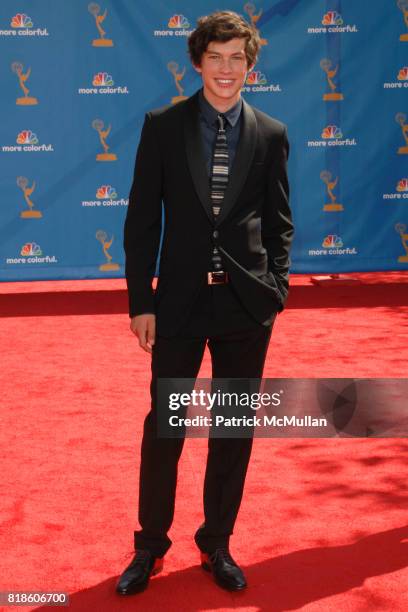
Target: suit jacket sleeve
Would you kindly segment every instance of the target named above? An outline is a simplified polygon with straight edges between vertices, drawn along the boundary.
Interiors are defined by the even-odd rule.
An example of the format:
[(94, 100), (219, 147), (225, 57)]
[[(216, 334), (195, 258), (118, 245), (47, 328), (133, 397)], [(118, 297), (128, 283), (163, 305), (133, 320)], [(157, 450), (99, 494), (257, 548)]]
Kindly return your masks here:
[(161, 232), (162, 206), (162, 163), (156, 130), (151, 116), (149, 112), (145, 118), (140, 141), (136, 156), (133, 181), (129, 197), (129, 204), (124, 229), (124, 246), (126, 258), (125, 269), (129, 300), (129, 313), (130, 317), (140, 314), (155, 312), (152, 284), (159, 247)]
[(289, 185), (287, 173), (287, 163), (289, 152), (289, 145), (286, 126), (277, 144), (273, 142), (270, 162), (272, 166), (268, 176), (266, 201), (264, 207), (262, 222), (262, 242), (267, 251), (269, 271), (273, 274), (282, 298), (282, 306), (286, 300), (288, 293), (288, 272), (290, 264), (289, 253), (294, 231), (289, 203)]

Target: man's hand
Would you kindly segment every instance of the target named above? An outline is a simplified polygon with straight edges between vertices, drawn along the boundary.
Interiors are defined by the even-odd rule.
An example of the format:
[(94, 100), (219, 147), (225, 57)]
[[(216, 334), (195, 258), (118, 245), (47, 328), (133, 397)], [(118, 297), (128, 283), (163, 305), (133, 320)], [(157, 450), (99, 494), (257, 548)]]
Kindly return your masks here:
[(140, 347), (148, 353), (152, 353), (152, 348), (155, 342), (156, 315), (148, 313), (135, 316), (131, 319), (130, 328), (133, 333), (138, 337)]

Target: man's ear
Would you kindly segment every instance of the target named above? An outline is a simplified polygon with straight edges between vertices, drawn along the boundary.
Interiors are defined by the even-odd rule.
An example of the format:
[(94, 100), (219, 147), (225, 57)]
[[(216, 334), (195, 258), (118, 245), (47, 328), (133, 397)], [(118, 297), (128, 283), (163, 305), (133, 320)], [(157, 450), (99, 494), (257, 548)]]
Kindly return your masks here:
[(254, 69), (255, 65), (255, 63), (252, 64), (252, 65), (248, 67), (248, 73), (249, 73)]
[(200, 65), (192, 64), (194, 69), (199, 73), (203, 72), (202, 71), (201, 67)]

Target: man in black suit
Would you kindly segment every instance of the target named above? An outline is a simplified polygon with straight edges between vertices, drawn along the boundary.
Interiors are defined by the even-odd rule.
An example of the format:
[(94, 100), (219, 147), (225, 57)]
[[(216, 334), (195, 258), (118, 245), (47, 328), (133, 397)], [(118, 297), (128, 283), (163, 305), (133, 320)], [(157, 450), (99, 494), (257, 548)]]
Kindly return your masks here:
[[(142, 348), (152, 354), (151, 409), (145, 420), (141, 454), (139, 501), (140, 530), (134, 532), (135, 557), (118, 580), (116, 591), (124, 595), (138, 592), (147, 587), (150, 576), (161, 570), (164, 556), (172, 543), (167, 534), (173, 520), (178, 461), (185, 439), (160, 437), (157, 430), (157, 382), (163, 378), (195, 378), (198, 374), (206, 343), (211, 353), (214, 378), (261, 378), (275, 314), (283, 309), (288, 290), (289, 251), (293, 235), (287, 173), (288, 144), (286, 126), (247, 104), (239, 95), (248, 73), (255, 64), (260, 45), (258, 32), (235, 12), (221, 11), (200, 19), (189, 40), (189, 51), (193, 66), (202, 76), (203, 88), (185, 102), (147, 113), (137, 154), (125, 228), (126, 274), (132, 330), (136, 335)], [(203, 568), (213, 573), (216, 584), (231, 591), (246, 587), (245, 575), (230, 555), (229, 541), (241, 502), (253, 437), (235, 438), (210, 437), (204, 487), (204, 521), (195, 534)], [(165, 218), (157, 290), (153, 292), (152, 285), (162, 230), (162, 202)]]

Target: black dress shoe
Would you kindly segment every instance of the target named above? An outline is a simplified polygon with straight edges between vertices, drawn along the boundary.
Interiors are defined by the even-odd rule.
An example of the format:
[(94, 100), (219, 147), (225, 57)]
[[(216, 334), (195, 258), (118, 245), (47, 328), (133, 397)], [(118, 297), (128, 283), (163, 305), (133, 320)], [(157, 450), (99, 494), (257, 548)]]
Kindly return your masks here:
[(158, 574), (163, 569), (163, 558), (156, 558), (149, 550), (138, 549), (132, 561), (119, 578), (116, 588), (116, 592), (121, 595), (131, 595), (143, 591), (148, 585), (150, 576)]
[(231, 556), (227, 548), (219, 548), (210, 554), (201, 552), (201, 566), (203, 569), (212, 573), (217, 584), (224, 589), (231, 591), (236, 591), (244, 589), (247, 585), (245, 577), (242, 571)]

